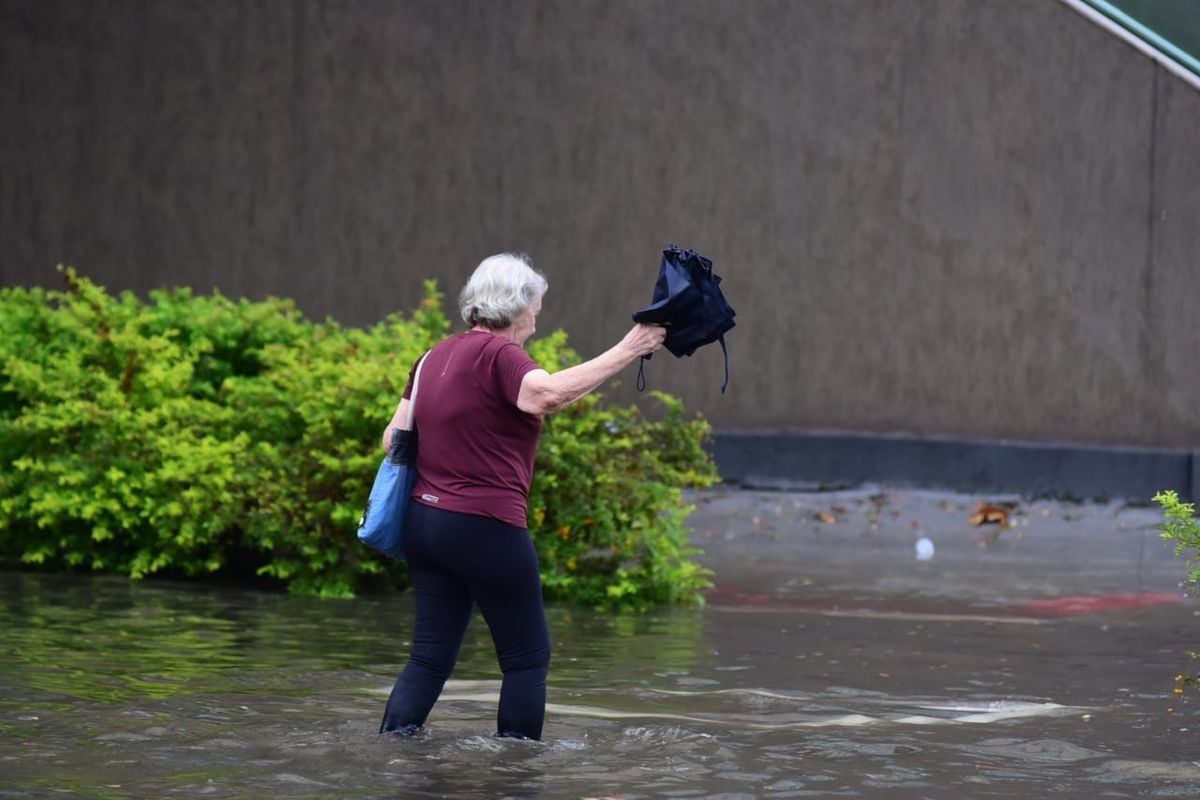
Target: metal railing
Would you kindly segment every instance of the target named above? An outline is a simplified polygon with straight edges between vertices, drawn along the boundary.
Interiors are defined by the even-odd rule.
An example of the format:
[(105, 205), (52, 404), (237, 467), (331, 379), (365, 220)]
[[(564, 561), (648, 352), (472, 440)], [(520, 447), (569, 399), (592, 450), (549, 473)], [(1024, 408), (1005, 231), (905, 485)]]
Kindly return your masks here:
[(1060, 0), (1081, 14), (1116, 34), (1195, 87), (1200, 90), (1200, 0)]

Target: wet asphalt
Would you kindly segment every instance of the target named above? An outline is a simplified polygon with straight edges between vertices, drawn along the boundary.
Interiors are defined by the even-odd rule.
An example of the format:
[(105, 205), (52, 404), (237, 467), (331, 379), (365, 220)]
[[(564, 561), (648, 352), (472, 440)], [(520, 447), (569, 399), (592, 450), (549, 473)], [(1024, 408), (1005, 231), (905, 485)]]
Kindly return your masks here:
[(732, 606), (839, 608), (868, 611), (949, 614), (1058, 615), (1184, 601), (1185, 562), (1176, 556), (1174, 545), (1158, 535), (1162, 517), (1157, 508), (1123, 503), (1081, 503), (1000, 495), (976, 496), (944, 492), (875, 488), (822, 492), (759, 491), (719, 486), (693, 495), (692, 542), (704, 552), (698, 559), (714, 571), (714, 589), (707, 595), (711, 605)]
[[(867, 726), (837, 737), (837, 753), (850, 753), (862, 766), (863, 779), (850, 768), (841, 774), (847, 793), (886, 797), (1200, 797), (1200, 603), (1172, 543), (1160, 538), (1161, 513), (1152, 506), (869, 488), (832, 492), (776, 492), (720, 487), (693, 495), (692, 539), (714, 574), (708, 612), (725, 621), (713, 625), (712, 652), (748, 668), (744, 680), (823, 697), (854, 696), (910, 708), (957, 708), (970, 713), (941, 728), (918, 714), (907, 732)], [(902, 768), (921, 780), (881, 790), (868, 776)], [(820, 755), (825, 740), (810, 735), (796, 738), (794, 747)], [(912, 755), (876, 759), (872, 754), (899, 741)], [(998, 719), (1015, 712), (1026, 719)]]

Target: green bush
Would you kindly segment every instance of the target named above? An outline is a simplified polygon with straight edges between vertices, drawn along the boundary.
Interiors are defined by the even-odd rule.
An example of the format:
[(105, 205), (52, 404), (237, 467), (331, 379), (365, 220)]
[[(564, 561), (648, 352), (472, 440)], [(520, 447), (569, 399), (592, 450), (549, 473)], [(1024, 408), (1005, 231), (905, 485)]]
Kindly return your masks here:
[[(664, 415), (658, 421), (645, 418), (636, 407), (608, 406), (598, 393), (587, 396), (545, 420), (530, 498), (530, 521), (543, 571), (543, 582), (548, 596), (601, 606), (691, 602), (699, 589), (708, 586), (708, 571), (690, 559), (698, 552), (689, 546), (685, 521), (692, 508), (683, 501), (681, 487), (703, 487), (715, 482), (715, 471), (702, 445), (709, 433), (707, 422), (686, 419), (681, 402), (663, 392), (652, 393)], [(552, 372), (579, 360), (565, 345), (565, 334), (560, 332), (529, 345), (530, 356)]]
[[(1168, 490), (1157, 493), (1153, 498), (1163, 509), (1165, 520), (1160, 529), (1162, 538), (1176, 542), (1176, 557), (1182, 557), (1188, 551), (1189, 580), (1194, 586), (1200, 583), (1200, 522), (1197, 521), (1193, 503), (1183, 503), (1175, 490)], [(1176, 684), (1174, 692), (1178, 696), (1184, 695), (1186, 691), (1200, 692), (1200, 675), (1180, 674), (1175, 677)], [(1200, 652), (1191, 652), (1189, 657), (1200, 660)]]
[(1200, 582), (1200, 525), (1197, 521), (1194, 510), (1194, 503), (1182, 503), (1176, 491), (1168, 490), (1157, 493), (1153, 499), (1163, 508), (1165, 520), (1160, 529), (1162, 538), (1173, 541), (1176, 545), (1176, 556), (1183, 557), (1186, 551), (1191, 551), (1188, 559), (1189, 581)]
[[(7, 288), (0, 295), (0, 561), (32, 568), (120, 572), (136, 578), (156, 573), (195, 575), (252, 570), (302, 593), (338, 596), (405, 585), (405, 567), (360, 545), (353, 532), (382, 453), (378, 440), (416, 358), (450, 331), (435, 284), (427, 282), (425, 299), (410, 317), (395, 313), (367, 330), (309, 321), (288, 300), (234, 301), (218, 295), (198, 296), (186, 289), (153, 291), (145, 302), (128, 292), (114, 296), (65, 267), (66, 291)], [(684, 523), (689, 510), (680, 489), (710, 485), (717, 477), (702, 444), (708, 433), (706, 422), (686, 418), (679, 400), (656, 393), (660, 413), (650, 420), (635, 408), (611, 406), (595, 393), (546, 420), (531, 497), (530, 518), (548, 597), (606, 607), (641, 607), (660, 602), (697, 602), (709, 574), (693, 561)], [(560, 332), (529, 344), (532, 356), (551, 370), (579, 361)]]

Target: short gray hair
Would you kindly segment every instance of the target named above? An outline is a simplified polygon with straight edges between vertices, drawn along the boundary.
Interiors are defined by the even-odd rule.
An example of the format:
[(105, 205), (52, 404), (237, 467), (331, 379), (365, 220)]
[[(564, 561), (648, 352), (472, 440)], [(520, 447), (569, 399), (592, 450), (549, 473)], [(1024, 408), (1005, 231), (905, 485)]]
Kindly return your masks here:
[(532, 267), (528, 256), (523, 253), (503, 253), (485, 258), (474, 271), (459, 296), (459, 307), (463, 320), (470, 326), (480, 325), (493, 330), (508, 327), (540, 296), (546, 292), (548, 284), (544, 276)]

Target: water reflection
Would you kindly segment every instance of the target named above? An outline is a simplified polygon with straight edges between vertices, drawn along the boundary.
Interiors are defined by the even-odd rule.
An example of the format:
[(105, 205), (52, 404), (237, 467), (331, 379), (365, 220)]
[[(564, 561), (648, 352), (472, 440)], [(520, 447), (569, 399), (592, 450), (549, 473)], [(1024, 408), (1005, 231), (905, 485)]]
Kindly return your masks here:
[(491, 738), (499, 678), (487, 631), (475, 620), (457, 670), (424, 735), (405, 740), (374, 735), (383, 703), (403, 659), (412, 612), (407, 597), (335, 603), (244, 591), (106, 579), (4, 575), (0, 596), (0, 775), (0, 798), (67, 794), (101, 798), (162, 796), (471, 798), (925, 796), (964, 782), (994, 796), (1036, 796), (1047, 784), (1068, 793), (1126, 792), (1200, 797), (1200, 767), (1194, 764), (1195, 714), (1166, 713), (1182, 648), (1195, 624), (1191, 609), (1171, 606), (1027, 626), (958, 619), (942, 621), (833, 618), (817, 614), (684, 609), (621, 617), (563, 608), (549, 610), (555, 646), (546, 742), (520, 742)]

